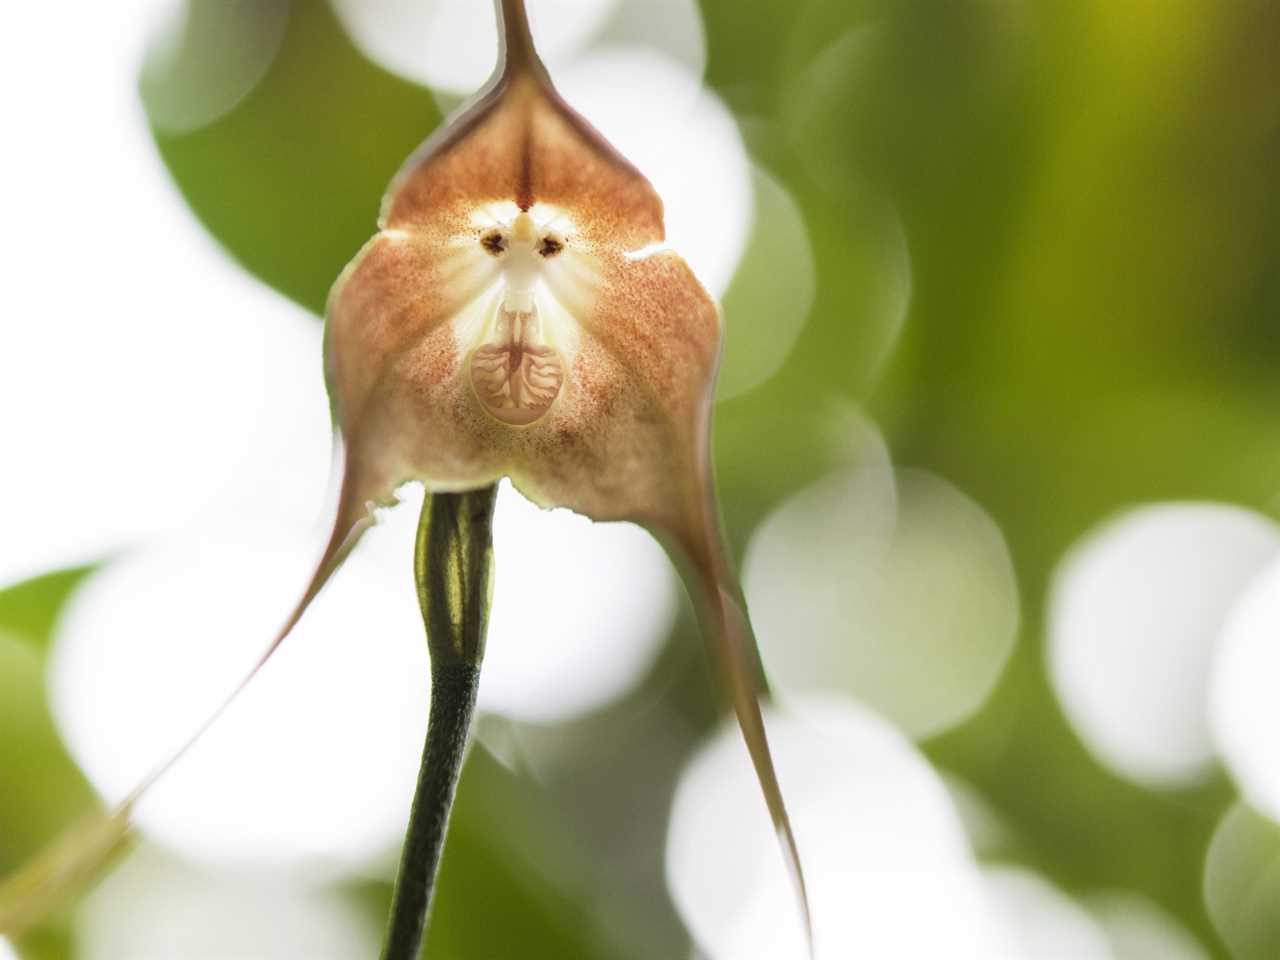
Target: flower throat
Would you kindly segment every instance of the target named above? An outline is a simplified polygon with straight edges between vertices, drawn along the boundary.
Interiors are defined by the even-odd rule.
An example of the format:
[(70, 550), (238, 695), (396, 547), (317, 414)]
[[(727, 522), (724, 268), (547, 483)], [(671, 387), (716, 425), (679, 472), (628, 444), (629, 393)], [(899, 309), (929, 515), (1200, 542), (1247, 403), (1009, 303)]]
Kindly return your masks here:
[(540, 236), (530, 215), (522, 210), (508, 226), (496, 228), (483, 235), (480, 241), (487, 253), (503, 260), (503, 288), (495, 314), (487, 324), (481, 344), (472, 351), (468, 360), (470, 381), (477, 400), (492, 417), (510, 426), (527, 426), (544, 417), (559, 394), (564, 380), (564, 361), (559, 351), (549, 344), (533, 297), (544, 259), (559, 255), (564, 241), (550, 233)]

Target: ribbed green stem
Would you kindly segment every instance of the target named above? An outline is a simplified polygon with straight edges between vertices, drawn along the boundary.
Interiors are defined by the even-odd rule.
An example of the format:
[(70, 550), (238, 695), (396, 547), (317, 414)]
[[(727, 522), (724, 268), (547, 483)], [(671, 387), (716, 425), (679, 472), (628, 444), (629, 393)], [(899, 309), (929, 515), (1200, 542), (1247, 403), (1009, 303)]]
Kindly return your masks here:
[(422, 509), (414, 560), (415, 579), (420, 607), (425, 621), (431, 660), (431, 704), (426, 741), (393, 899), (383, 960), (416, 960), (426, 925), (449, 817), (464, 756), (478, 688), (492, 589), (492, 519), (496, 488), (489, 487), (476, 492), (432, 495)]

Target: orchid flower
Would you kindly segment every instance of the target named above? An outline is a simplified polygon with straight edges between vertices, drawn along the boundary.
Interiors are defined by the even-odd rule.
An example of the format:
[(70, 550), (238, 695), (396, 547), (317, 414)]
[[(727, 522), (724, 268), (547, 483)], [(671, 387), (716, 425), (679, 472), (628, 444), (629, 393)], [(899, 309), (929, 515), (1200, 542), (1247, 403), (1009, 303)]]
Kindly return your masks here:
[[(664, 245), (663, 204), (647, 180), (558, 96), (532, 42), (522, 0), (500, 0), (501, 40), (498, 69), (485, 89), (405, 163), (384, 198), (378, 230), (338, 278), (327, 303), (324, 351), (326, 375), (339, 442), (342, 480), (333, 531), (309, 587), (256, 666), (265, 664), (374, 518), (374, 507), (394, 504), (398, 486), (420, 480), (432, 494), (478, 491), (507, 476), (524, 495), (543, 507), (565, 507), (598, 521), (632, 521), (645, 527), (663, 544), (683, 574), (743, 734), (809, 928), (808, 907), (798, 853), (772, 761), (759, 705), (759, 661), (724, 545), (712, 488), (709, 436), (713, 386), (723, 338), (719, 310), (682, 258)], [(114, 817), (117, 824), (141, 794), (177, 757), (158, 767)]]

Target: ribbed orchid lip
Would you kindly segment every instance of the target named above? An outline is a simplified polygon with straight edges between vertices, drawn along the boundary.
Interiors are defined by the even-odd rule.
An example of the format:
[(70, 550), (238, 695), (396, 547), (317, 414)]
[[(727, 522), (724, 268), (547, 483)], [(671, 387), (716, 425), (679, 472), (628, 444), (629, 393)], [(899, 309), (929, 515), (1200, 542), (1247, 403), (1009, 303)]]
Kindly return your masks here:
[[(492, 286), (460, 311), (452, 326), (477, 403), (497, 421), (511, 427), (527, 427), (547, 416), (559, 396), (577, 352), (579, 322), (549, 288), (547, 274), (562, 266), (557, 260), (578, 261), (578, 272), (590, 273), (590, 257), (580, 247), (571, 218), (564, 212), (539, 203), (524, 211), (513, 201), (488, 204), (475, 210), (470, 217), (473, 228), (480, 228), (479, 248), (497, 267), (497, 278)], [(479, 256), (472, 246), (470, 257)]]

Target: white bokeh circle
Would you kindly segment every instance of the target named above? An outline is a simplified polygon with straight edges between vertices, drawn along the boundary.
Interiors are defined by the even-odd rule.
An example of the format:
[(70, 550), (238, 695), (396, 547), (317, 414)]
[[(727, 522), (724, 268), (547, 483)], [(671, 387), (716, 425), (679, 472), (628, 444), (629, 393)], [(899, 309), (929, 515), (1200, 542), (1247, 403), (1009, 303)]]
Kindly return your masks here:
[(213, 870), (185, 863), (145, 845), (120, 864), (90, 893), (75, 915), (77, 958), (84, 960), (226, 960), (233, 957), (257, 960), (346, 960), (377, 955), (381, 931), (356, 901), (338, 891), (307, 882), (307, 876), (297, 872), (232, 869)]
[(1003, 817), (995, 810), (986, 797), (971, 783), (954, 774), (943, 772), (941, 776), (963, 825), (975, 855), (984, 861), (998, 858), (1014, 841), (1011, 829)]
[(249, 94), (266, 73), (278, 53), (288, 26), (291, 10), (291, 0), (259, 0), (253, 3), (192, 3), (185, 0), (172, 0), (168, 14), (153, 33), (138, 85), (150, 121), (166, 133), (185, 133), (205, 126), (232, 110)]
[(1280, 729), (1280, 695), (1276, 694), (1280, 677), (1280, 561), (1276, 561), (1251, 582), (1229, 614), (1212, 668), (1209, 703), (1209, 718), (1214, 743), (1227, 768), (1252, 805), (1280, 823), (1280, 753), (1276, 746), (1276, 731)]
[(556, 76), (556, 85), (567, 101), (650, 180), (664, 204), (666, 243), (687, 260), (697, 277), (716, 298), (724, 293), (742, 256), (751, 229), (753, 201), (750, 165), (733, 115), (714, 94), (702, 87), (699, 77), (674, 58), (644, 46), (597, 47), (567, 65)]
[[(494, 519), (494, 587), (478, 701), (480, 710), (527, 723), (553, 723), (572, 719), (607, 705), (640, 683), (670, 633), (678, 611), (679, 584), (663, 549), (644, 529), (629, 523), (597, 523), (566, 510), (542, 510), (504, 481), (499, 486)], [(360, 547), (389, 580), (409, 578), (416, 526), (425, 494), (419, 484), (399, 489), (400, 506), (381, 513), (371, 541)]]
[[(615, 4), (609, 17), (596, 34), (587, 48), (616, 45), (648, 47), (681, 64), (692, 75), (701, 78), (704, 72), (707, 51), (705, 34), (700, 6), (697, 0), (627, 0)], [(553, 81), (557, 78), (553, 68)]]
[(1200, 943), (1163, 909), (1144, 895), (1129, 891), (1110, 891), (1088, 897), (1086, 905), (1108, 937), (1115, 960), (1209, 960), (1209, 954)]
[(1114, 772), (1149, 786), (1176, 786), (1196, 781), (1212, 767), (1213, 753), (1206, 711), (1209, 669), (1227, 614), (1247, 582), (1280, 552), (1280, 530), (1266, 517), (1239, 507), (1214, 503), (1169, 503), (1138, 508), (1104, 524), (1071, 549), (1054, 575), (1049, 604), (1048, 666), (1053, 686), (1074, 728), (1094, 755)]
[(977, 504), (938, 477), (923, 472), (865, 468), (836, 472), (795, 494), (768, 516), (752, 537), (744, 563), (744, 587), (770, 676), (785, 691), (825, 690), (847, 693), (876, 708), (913, 736), (924, 737), (956, 725), (978, 709), (995, 685), (1016, 640), (1019, 617), (1018, 593), (1012, 563), (1000, 529)]
[(1274, 906), (1280, 902), (1280, 824), (1261, 815), (1242, 802), (1236, 802), (1224, 815), (1214, 830), (1205, 859), (1203, 882), (1204, 901), (1215, 928), (1230, 949), (1233, 960), (1274, 960), (1280, 947), (1280, 914)]
[[(411, 576), (412, 539), (404, 545), (405, 575), (394, 579), (359, 548), (247, 691), (193, 749), (142, 799), (135, 818), (144, 832), (187, 854), (211, 861), (365, 860), (394, 845), (406, 822), (426, 720), (428, 664)], [(130, 554), (97, 572), (73, 595), (57, 628), (50, 663), (51, 704), (60, 732), (80, 767), (103, 797), (117, 802), (158, 762), (189, 736), (245, 674), (298, 596), (319, 548), (312, 538), (285, 531), (225, 528), (193, 532), (187, 539)], [(371, 544), (398, 533), (392, 525), (366, 534)]]
[(774, 375), (783, 364), (806, 323), (816, 293), (816, 276), (811, 245), (803, 214), (783, 184), (759, 167), (753, 167), (754, 221), (749, 232), (750, 239), (724, 299), (725, 351), (717, 376), (716, 397), (718, 403), (752, 388)]
[[(793, 711), (766, 710), (766, 721), (778, 774), (794, 827), (811, 899), (817, 960), (842, 960), (849, 957), (936, 956), (990, 960), (1000, 939), (987, 911), (980, 875), (944, 785), (913, 745), (881, 718), (857, 704), (832, 698), (805, 702)], [(790, 960), (807, 956), (797, 903), (748, 756), (736, 729), (726, 727), (699, 749), (680, 777), (673, 802), (666, 847), (666, 879), (676, 907), (699, 945), (711, 960)]]
[(0, 936), (0, 960), (19, 960), (19, 957), (7, 940)]
[(1010, 960), (1115, 960), (1105, 933), (1087, 911), (1036, 872), (1016, 866), (988, 866), (983, 869), (984, 886), (990, 909), (1004, 936), (1004, 943), (997, 956)]
[[(364, 55), (385, 69), (431, 88), (444, 107), (454, 107), (465, 97), (478, 91), (491, 75), (496, 62), (497, 26), (492, 3), (445, 0), (333, 0), (333, 7), (346, 32)], [(695, 0), (530, 0), (528, 7), (531, 28), (538, 50), (554, 81), (559, 81), (561, 69), (591, 47), (623, 45), (650, 49), (681, 64), (694, 78), (701, 78), (705, 64), (706, 46), (701, 13)]]
[(546, 723), (569, 719), (603, 706), (628, 691), (644, 676), (671, 630), (678, 610), (678, 586), (664, 551), (645, 530), (627, 523), (598, 524), (564, 510), (543, 511), (504, 482), (500, 489), (494, 524), (495, 562), (494, 596), (479, 697), (480, 708), (512, 719)]
[[(244, 273), (199, 226), (172, 183), (155, 149), (137, 93), (137, 73), (146, 37), (168, 0), (123, 0), (117, 3), (76, 5), (72, 30), (64, 4), (3, 4), (5, 49), (0, 63), (6, 88), (32, 94), (0, 99), (0, 121), (8, 136), (25, 147), (0, 154), (0, 414), (0, 450), (22, 470), (0, 470), (0, 586), (58, 567), (95, 561), (127, 546), (167, 535), (218, 513), (240, 517), (315, 516), (326, 472), (329, 441), (315, 320)], [(94, 189), (79, 189), (91, 166)], [(83, 148), (93, 143), (91, 164)]]
[[(333, 8), (351, 39), (367, 57), (392, 72), (423, 85), (466, 96), (478, 90), (495, 70), (498, 32), (494, 3), (481, 0), (332, 0)], [(542, 59), (552, 69), (573, 55), (607, 19), (619, 0), (528, 0), (529, 23)]]

